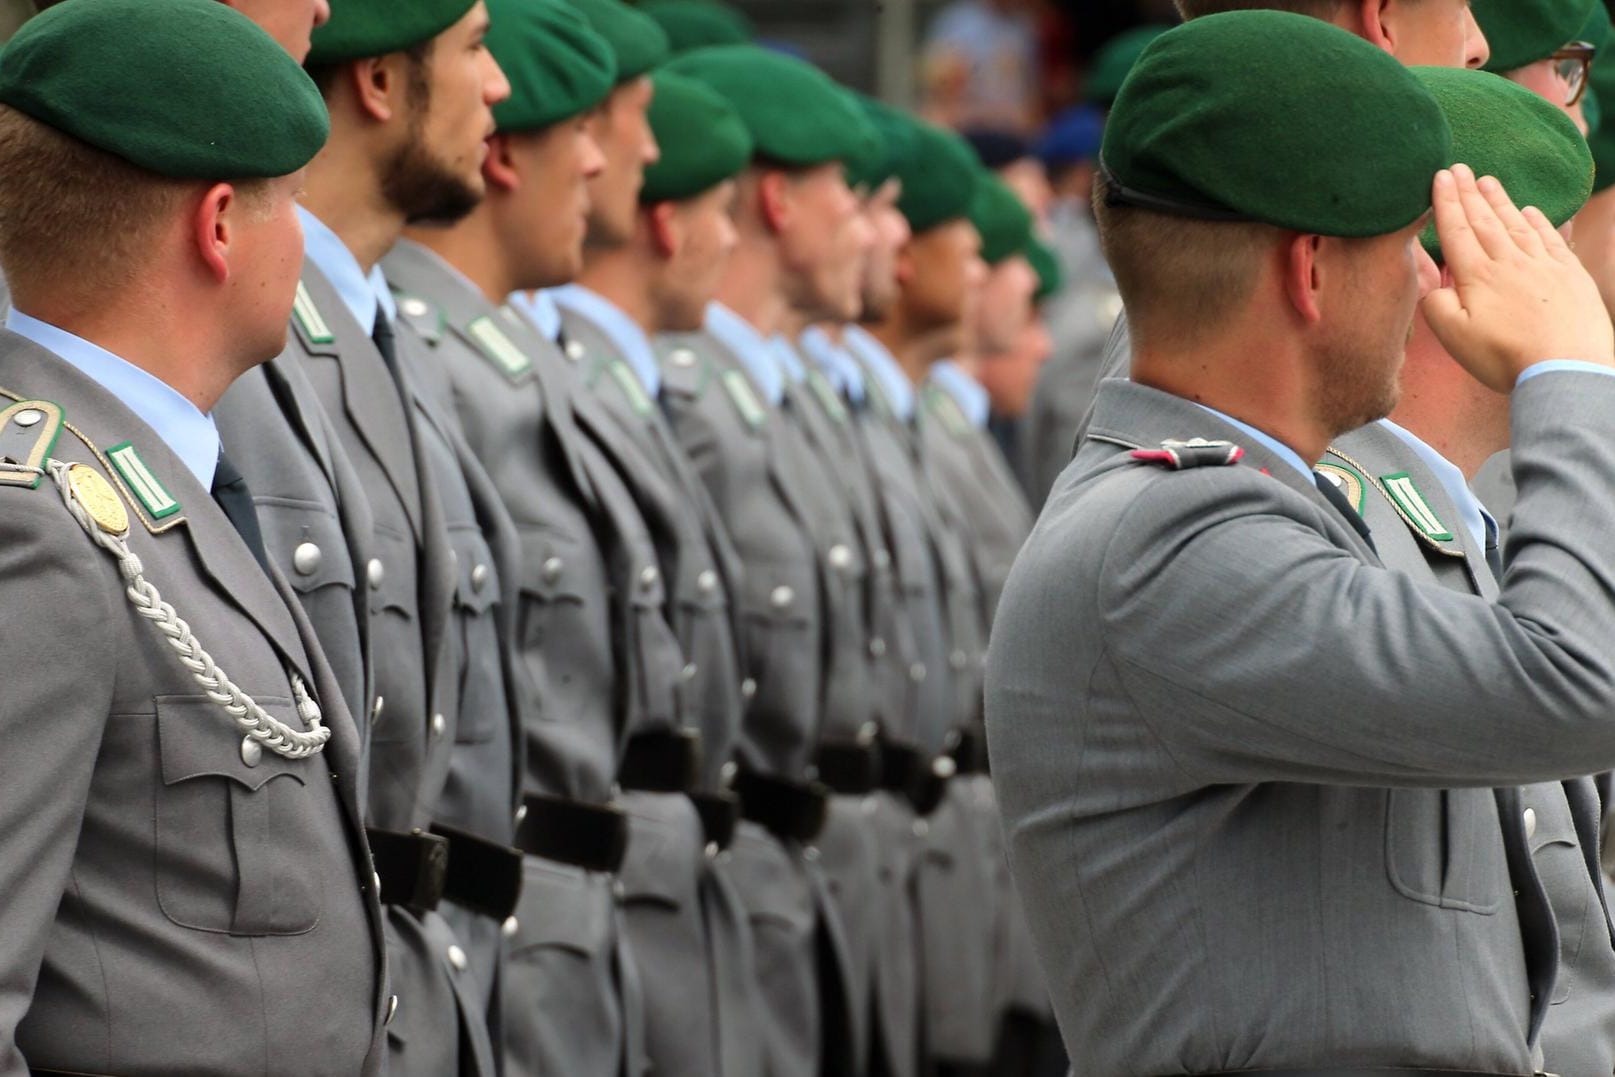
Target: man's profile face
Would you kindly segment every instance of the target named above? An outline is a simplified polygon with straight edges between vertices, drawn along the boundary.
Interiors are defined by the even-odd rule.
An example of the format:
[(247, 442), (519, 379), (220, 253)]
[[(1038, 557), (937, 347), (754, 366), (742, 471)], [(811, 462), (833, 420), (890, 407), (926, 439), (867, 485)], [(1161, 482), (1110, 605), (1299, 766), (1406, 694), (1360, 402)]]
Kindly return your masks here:
[(860, 320), (873, 323), (885, 321), (898, 299), (897, 258), (911, 235), (909, 223), (897, 206), (902, 190), (901, 181), (893, 177), (865, 199), (863, 212), (870, 228), (872, 240), (863, 268)]
[(1568, 115), (1585, 136), (1588, 126), (1580, 99), (1574, 105), (1566, 104), (1574, 94), (1572, 84), (1563, 76), (1558, 62), (1551, 59), (1545, 59), (1507, 73), (1507, 78), (1536, 94)]
[(256, 23), (287, 50), (300, 64), (308, 57), (312, 30), (330, 19), (329, 0), (225, 0), (229, 4)]
[(787, 288), (792, 307), (810, 321), (847, 321), (857, 316), (860, 303), (866, 255), (873, 236), (861, 212), (861, 202), (847, 184), (842, 164), (834, 161), (789, 177), (793, 210), (791, 221), (779, 237), (790, 278)]
[(703, 323), (706, 309), (716, 295), (739, 238), (733, 217), (736, 198), (736, 183), (732, 180), (727, 180), (708, 191), (672, 206), (672, 232), (676, 237), (676, 245), (663, 268), (666, 298), (663, 304), (667, 320), (678, 323), (659, 327), (663, 332), (696, 331)]
[(240, 338), (254, 363), (267, 361), (283, 351), (294, 297), (303, 263), (303, 238), (295, 198), (302, 190), (304, 171), (265, 181), (250, 194), (239, 197), (228, 213), (232, 239), (230, 287)]
[(1490, 56), (1490, 49), (1483, 33), (1470, 8), (1470, 0), (1396, 0), (1383, 17), (1396, 40), (1395, 55), (1404, 65), (1481, 68)]
[(591, 133), (604, 158), (605, 166), (590, 183), (591, 211), (589, 241), (605, 246), (616, 246), (627, 242), (632, 236), (645, 169), (660, 159), (660, 152), (646, 115), (655, 92), (649, 76), (641, 76), (619, 85), (591, 115), (589, 120)]
[[(986, 276), (987, 268), (980, 256), (981, 240), (976, 228), (967, 218), (955, 218), (913, 237), (901, 255), (900, 272), (905, 319), (917, 333), (951, 332), (962, 335), (965, 320)], [(949, 350), (957, 351), (960, 341), (956, 340)]]
[(1034, 317), (1033, 301), (1039, 282), (1036, 272), (1024, 256), (1016, 254), (989, 268), (975, 310), (975, 342), (977, 350), (984, 354), (998, 354), (1010, 352), (1026, 326)]
[(510, 150), (520, 178), (511, 216), (502, 223), (508, 242), (519, 245), (523, 254), (514, 260), (526, 268), (522, 288), (557, 286), (573, 280), (582, 269), (584, 243), (590, 219), (591, 182), (603, 169), (604, 159), (591, 133), (592, 126), (585, 116), (574, 117), (540, 131), (514, 137)]

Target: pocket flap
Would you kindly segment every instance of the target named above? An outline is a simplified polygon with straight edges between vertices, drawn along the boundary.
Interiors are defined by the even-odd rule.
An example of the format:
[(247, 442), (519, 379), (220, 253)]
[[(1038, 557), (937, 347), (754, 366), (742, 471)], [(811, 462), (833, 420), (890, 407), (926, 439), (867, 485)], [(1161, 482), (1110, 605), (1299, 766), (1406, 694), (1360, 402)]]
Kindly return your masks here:
[(341, 585), (351, 590), (356, 585), (352, 557), (337, 517), (318, 503), (280, 499), (262, 499), (257, 504), (266, 547), (275, 563), (291, 566), (285, 575), (293, 588), (302, 593), (310, 593), (328, 585)]
[(810, 622), (810, 612), (818, 601), (818, 581), (814, 567), (810, 563), (785, 561), (777, 563), (757, 562), (754, 567), (749, 563), (742, 587), (742, 611), (746, 616), (779, 624), (805, 625)]
[(450, 536), (456, 562), (456, 604), (479, 614), (498, 604), (501, 596), (501, 579), (490, 548), (480, 531), (468, 529), (453, 529)]
[(548, 529), (523, 531), (521, 537), (522, 563), (520, 588), (523, 593), (541, 601), (569, 600), (581, 603), (589, 596), (607, 594), (607, 585), (599, 553), (592, 544), (586, 548), (564, 534)]
[[(290, 775), (302, 783), (305, 768), (318, 764), (309, 759), (290, 760), (262, 746), (255, 754), (255, 762), (249, 766), (242, 748), (247, 737), (222, 706), (205, 696), (157, 697), (158, 733), (163, 782), (169, 785), (204, 776), (226, 777), (253, 791), (279, 775)], [(294, 728), (304, 728), (289, 697), (254, 696), (259, 705), (272, 716)]]

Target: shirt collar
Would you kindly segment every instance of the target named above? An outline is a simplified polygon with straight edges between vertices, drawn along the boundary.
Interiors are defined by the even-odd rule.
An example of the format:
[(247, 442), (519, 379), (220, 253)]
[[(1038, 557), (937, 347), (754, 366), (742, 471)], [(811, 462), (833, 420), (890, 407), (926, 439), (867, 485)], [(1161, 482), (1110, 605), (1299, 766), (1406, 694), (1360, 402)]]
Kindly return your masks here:
[(373, 334), (378, 310), (385, 312), (389, 320), (396, 321), (397, 313), (393, 298), (380, 265), (373, 266), (368, 273), (362, 269), (351, 251), (335, 232), (304, 207), (298, 205), (297, 210), (302, 224), (305, 255), (326, 278), (366, 334)]
[(860, 327), (851, 326), (846, 330), (845, 341), (848, 349), (862, 364), (865, 370), (879, 382), (886, 399), (897, 416), (905, 422), (912, 420), (914, 413), (914, 387), (892, 353), (877, 339)]
[(186, 466), (205, 489), (211, 490), (221, 442), (212, 416), (203, 413), (174, 388), (143, 369), (78, 336), (13, 309), (6, 315), (5, 327), (52, 352), (108, 391), (151, 428)]
[(507, 303), (522, 314), (549, 340), (554, 341), (558, 339), (561, 328), (561, 316), (554, 300), (548, 291), (521, 291), (510, 294)]
[(985, 429), (990, 413), (990, 397), (980, 383), (953, 360), (946, 360), (935, 364), (931, 367), (927, 377), (952, 397), (968, 420), (978, 429)]
[(1473, 493), (1459, 468), (1413, 433), (1387, 418), (1379, 420), (1380, 424), (1407, 444), (1431, 470), (1440, 482), (1459, 512), (1464, 524), (1475, 541), (1477, 549), (1484, 551), (1488, 545), (1488, 536), (1495, 533), (1496, 525), (1479, 500)]
[(867, 394), (862, 371), (855, 359), (822, 329), (811, 325), (802, 334), (799, 340), (801, 351), (825, 376), (836, 389), (856, 404), (862, 404)]
[(1262, 431), (1225, 413), (1205, 405), (1197, 404), (1197, 406), (1250, 436), (1298, 471), (1310, 482), (1316, 483), (1316, 474), (1293, 449)]
[(705, 329), (727, 348), (737, 355), (755, 384), (770, 405), (779, 406), (784, 398), (785, 380), (774, 351), (769, 342), (756, 329), (737, 314), (720, 303), (712, 302), (706, 312)]
[(614, 346), (623, 359), (639, 378), (646, 391), (653, 399), (659, 395), (661, 379), (659, 365), (650, 342), (643, 329), (614, 304), (594, 291), (578, 284), (571, 284), (553, 289), (545, 295), (559, 308), (573, 312), (595, 324)]

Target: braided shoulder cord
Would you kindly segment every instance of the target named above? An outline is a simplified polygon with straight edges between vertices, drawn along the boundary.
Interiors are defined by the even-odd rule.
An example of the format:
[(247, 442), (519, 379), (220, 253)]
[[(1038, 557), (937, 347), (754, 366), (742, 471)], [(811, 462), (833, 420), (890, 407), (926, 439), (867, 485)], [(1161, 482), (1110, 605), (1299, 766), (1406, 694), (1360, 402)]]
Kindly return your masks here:
[(289, 674), (298, 715), (307, 726), (307, 731), (296, 730), (270, 715), (236, 686), (199, 643), (188, 626), (143, 576), (143, 565), (121, 536), (103, 531), (79, 502), (68, 478), (69, 465), (52, 459), (46, 465), (70, 513), (97, 544), (115, 558), (126, 585), (126, 594), (135, 611), (161, 632), (206, 695), (221, 706), (247, 736), (287, 759), (302, 759), (320, 752), (332, 734), (322, 723), (322, 711), (297, 673)]

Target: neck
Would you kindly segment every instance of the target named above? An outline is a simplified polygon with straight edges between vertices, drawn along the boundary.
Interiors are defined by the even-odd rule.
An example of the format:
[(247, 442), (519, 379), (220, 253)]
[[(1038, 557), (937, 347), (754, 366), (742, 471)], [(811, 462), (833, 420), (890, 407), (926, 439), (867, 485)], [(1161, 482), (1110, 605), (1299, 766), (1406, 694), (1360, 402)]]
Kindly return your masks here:
[(958, 342), (958, 326), (953, 326), (924, 330), (915, 329), (905, 315), (900, 305), (886, 321), (864, 327), (890, 351), (912, 383), (919, 384), (924, 381), (931, 366), (948, 357), (956, 350)]
[(1436, 343), (1421, 319), (1403, 371), (1401, 399), (1390, 418), (1420, 438), (1472, 479), (1490, 457), (1509, 446), (1508, 398), (1488, 390), (1473, 379)]
[(649, 336), (671, 329), (659, 315), (653, 292), (651, 272), (656, 263), (655, 254), (634, 244), (611, 248), (594, 248), (586, 251), (584, 268), (577, 281), (611, 302)]
[(744, 319), (765, 337), (779, 332), (790, 309), (781, 288), (781, 273), (777, 245), (771, 240), (754, 236), (742, 240), (731, 259), (715, 298)]
[(334, 131), (332, 139), (309, 166), (301, 203), (341, 239), (367, 274), (404, 233), (405, 220), (402, 214), (388, 205), (378, 179), (374, 178), (374, 163), (361, 154), (346, 152), (340, 137)]
[(490, 304), (498, 307), (511, 293), (549, 286), (558, 282), (525, 280), (514, 270), (501, 238), (503, 234), (493, 208), (485, 202), (463, 220), (448, 226), (412, 226), (405, 230), (405, 236), (436, 253), (473, 283)]

